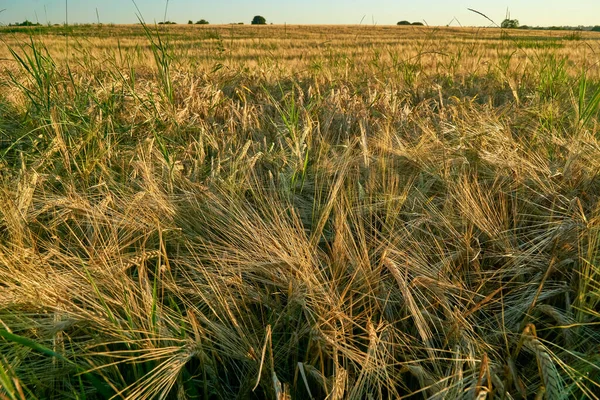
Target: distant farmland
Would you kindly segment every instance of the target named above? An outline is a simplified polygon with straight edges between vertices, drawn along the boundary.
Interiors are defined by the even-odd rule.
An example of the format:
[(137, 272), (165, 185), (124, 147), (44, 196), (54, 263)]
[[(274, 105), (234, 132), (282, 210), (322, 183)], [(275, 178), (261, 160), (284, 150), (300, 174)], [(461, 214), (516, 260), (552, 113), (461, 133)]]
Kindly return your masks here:
[(399, 26), (89, 26), (0, 28), (0, 399), (161, 399), (517, 399), (600, 398), (600, 136), (600, 33)]

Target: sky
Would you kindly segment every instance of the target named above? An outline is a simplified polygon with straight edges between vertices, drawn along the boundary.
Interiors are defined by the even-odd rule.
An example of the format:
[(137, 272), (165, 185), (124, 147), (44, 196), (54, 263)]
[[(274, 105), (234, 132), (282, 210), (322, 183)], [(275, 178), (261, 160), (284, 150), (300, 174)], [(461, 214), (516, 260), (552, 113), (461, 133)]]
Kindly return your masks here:
[[(181, 23), (193, 20), (206, 19), (212, 24), (223, 24), (235, 22), (249, 23), (255, 15), (265, 16), (267, 23), (282, 24), (336, 24), (391, 25), (401, 20), (425, 22), (429, 25), (476, 26), (489, 26), (489, 21), (467, 9), (472, 8), (484, 13), (499, 24), (505, 18), (508, 9), (511, 18), (519, 20), (522, 25), (539, 26), (557, 26), (600, 25), (600, 0), (507, 0), (503, 2), (488, 0), (453, 1), (443, 0), (307, 0), (300, 1), (279, 0), (168, 0), (167, 19)], [(68, 5), (68, 23), (91, 23), (98, 22), (120, 24), (138, 22), (136, 8), (132, 0), (0, 0), (0, 25), (28, 20), (43, 23), (65, 23), (65, 7)], [(148, 23), (163, 21), (167, 0), (135, 0), (144, 19)]]

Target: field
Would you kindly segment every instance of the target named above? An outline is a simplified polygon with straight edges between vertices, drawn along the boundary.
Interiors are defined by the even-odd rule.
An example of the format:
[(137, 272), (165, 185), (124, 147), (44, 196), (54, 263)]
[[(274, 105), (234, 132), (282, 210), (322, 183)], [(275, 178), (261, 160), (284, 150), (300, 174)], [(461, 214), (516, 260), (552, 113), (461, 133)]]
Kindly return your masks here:
[(379, 26), (99, 26), (0, 28), (0, 399), (366, 399), (599, 399), (600, 381), (600, 33), (583, 32)]

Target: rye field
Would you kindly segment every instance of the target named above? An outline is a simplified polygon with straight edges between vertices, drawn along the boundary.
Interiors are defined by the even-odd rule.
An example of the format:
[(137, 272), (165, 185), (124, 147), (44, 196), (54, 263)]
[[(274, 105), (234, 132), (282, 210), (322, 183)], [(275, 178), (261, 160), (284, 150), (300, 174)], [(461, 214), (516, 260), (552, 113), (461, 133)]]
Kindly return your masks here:
[(0, 399), (599, 399), (600, 390), (600, 33), (585, 32), (382, 26), (128, 26), (0, 27)]

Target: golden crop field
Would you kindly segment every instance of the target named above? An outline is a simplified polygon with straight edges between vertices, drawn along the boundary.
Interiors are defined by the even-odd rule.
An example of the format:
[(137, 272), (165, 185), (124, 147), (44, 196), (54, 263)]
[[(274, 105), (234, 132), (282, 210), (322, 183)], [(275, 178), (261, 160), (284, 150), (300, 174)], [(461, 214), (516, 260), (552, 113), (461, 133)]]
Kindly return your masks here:
[(600, 34), (591, 32), (380, 26), (93, 26), (0, 28), (0, 399), (489, 399), (599, 399), (600, 383)]

